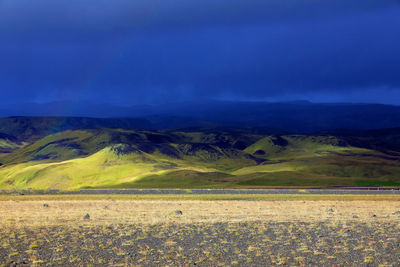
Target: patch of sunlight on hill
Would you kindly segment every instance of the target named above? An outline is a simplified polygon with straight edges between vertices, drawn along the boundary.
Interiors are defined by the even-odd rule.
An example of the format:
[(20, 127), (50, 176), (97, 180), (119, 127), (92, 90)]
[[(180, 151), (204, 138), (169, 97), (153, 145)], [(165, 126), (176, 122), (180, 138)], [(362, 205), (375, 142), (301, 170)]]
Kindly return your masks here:
[(301, 165), (299, 163), (287, 162), (284, 162), (280, 163), (268, 163), (260, 165), (254, 166), (245, 167), (231, 173), (231, 174), (236, 175), (242, 175), (260, 172), (280, 172), (289, 171), (287, 172), (298, 171), (299, 171), (305, 168), (297, 165)]
[(132, 182), (141, 177), (152, 174), (163, 174), (169, 169), (191, 169), (194, 171), (202, 171), (202, 168), (174, 165), (164, 161), (157, 161), (153, 155), (138, 154), (118, 155), (114, 153), (110, 147), (108, 147), (88, 157), (53, 163), (23, 163), (0, 168), (0, 187), (5, 188), (24, 188), (26, 182), (28, 188), (39, 188), (43, 189), (50, 188), (70, 189), (77, 188), (110, 186)]
[(347, 145), (341, 143), (340, 140), (335, 137), (327, 136), (313, 136), (291, 135), (289, 136), (284, 136), (280, 137), (268, 136), (263, 138), (245, 149), (244, 151), (251, 154), (254, 154), (260, 157), (278, 160), (283, 159), (287, 160), (308, 157), (320, 157), (334, 153), (361, 153), (369, 150), (345, 146)]
[(0, 139), (0, 148), (12, 148), (19, 147), (16, 144), (8, 140), (4, 139)]
[(234, 187), (237, 180), (235, 176), (219, 172), (207, 172), (199, 170), (185, 169), (179, 169), (181, 170), (167, 171), (156, 174), (152, 174), (139, 177), (133, 181), (128, 183), (124, 183), (117, 185), (104, 186), (107, 188), (225, 188)]
[(4, 152), (5, 154), (9, 152), (13, 151), (22, 147), (27, 144), (22, 142), (21, 143), (17, 143), (7, 139), (0, 139), (0, 153)]
[(264, 153), (265, 153), (266, 156), (273, 155), (283, 150), (283, 149), (280, 145), (276, 145), (274, 142), (275, 138), (271, 136), (267, 136), (258, 141), (245, 149), (244, 151), (248, 153), (253, 154), (257, 152), (258, 151)]

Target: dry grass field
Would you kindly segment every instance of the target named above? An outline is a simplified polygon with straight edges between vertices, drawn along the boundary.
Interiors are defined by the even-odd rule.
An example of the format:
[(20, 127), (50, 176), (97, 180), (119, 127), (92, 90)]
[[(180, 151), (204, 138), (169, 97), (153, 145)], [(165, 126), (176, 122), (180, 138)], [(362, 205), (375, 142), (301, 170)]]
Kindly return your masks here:
[[(303, 200), (283, 201), (279, 200), (271, 201), (232, 201), (172, 200), (80, 200), (18, 201), (1, 201), (0, 214), (1, 226), (14, 227), (24, 227), (62, 225), (95, 225), (128, 224), (201, 223), (234, 222), (264, 221), (279, 222), (323, 222), (328, 220), (334, 222), (361, 221), (365, 222), (388, 221), (398, 221), (399, 215), (395, 214), (400, 208), (400, 201), (382, 201), (376, 202), (355, 200), (351, 201), (327, 201)], [(183, 215), (175, 216), (175, 210), (181, 210)], [(86, 214), (90, 214), (90, 220), (81, 219)], [(46, 203), (49, 207), (42, 207)], [(334, 212), (328, 212), (331, 208)], [(371, 217), (374, 213), (377, 217)]]
[(266, 200), (195, 200), (196, 196), (186, 197), (147, 197), (112, 196), (94, 199), (89, 196), (16, 196), (2, 197), (0, 204), (0, 266), (32, 265), (91, 266), (229, 266), (279, 266), (400, 266), (400, 198), (396, 196), (347, 196), (341, 200), (332, 200), (331, 196), (288, 196), (271, 196)]

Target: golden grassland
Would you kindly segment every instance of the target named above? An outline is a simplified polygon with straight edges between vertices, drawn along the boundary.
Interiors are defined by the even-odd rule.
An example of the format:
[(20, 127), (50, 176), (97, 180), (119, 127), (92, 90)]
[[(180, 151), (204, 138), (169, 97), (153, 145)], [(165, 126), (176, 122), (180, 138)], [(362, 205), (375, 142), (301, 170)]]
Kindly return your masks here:
[[(399, 216), (396, 212), (400, 210), (400, 196), (340, 196), (272, 195), (265, 199), (256, 201), (245, 198), (239, 200), (210, 200), (206, 198), (193, 198), (198, 196), (169, 196), (148, 196), (112, 195), (107, 199), (98, 195), (88, 196), (76, 195), (74, 196), (20, 196), (8, 197), (2, 196), (0, 203), (0, 227), (22, 227), (64, 225), (74, 226), (81, 225), (140, 224), (148, 225), (152, 224), (187, 223), (247, 222), (258, 221), (281, 222), (344, 222), (351, 221), (374, 222), (378, 221), (383, 222), (398, 221)], [(82, 219), (85, 214), (90, 214), (90, 220)], [(177, 209), (182, 211), (182, 215), (176, 214)], [(234, 197), (241, 199), (241, 195)], [(42, 205), (47, 203), (48, 207)]]

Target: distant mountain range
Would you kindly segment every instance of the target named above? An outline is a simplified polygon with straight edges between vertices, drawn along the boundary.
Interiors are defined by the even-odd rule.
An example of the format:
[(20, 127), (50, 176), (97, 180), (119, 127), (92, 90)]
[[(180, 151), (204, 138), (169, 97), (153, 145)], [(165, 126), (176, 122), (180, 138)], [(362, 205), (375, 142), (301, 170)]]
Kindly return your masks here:
[[(95, 104), (87, 102), (55, 102), (44, 104), (29, 104), (10, 106), (0, 108), (0, 117), (21, 116), (69, 117), (104, 118), (99, 120), (81, 119), (57, 119), (63, 122), (58, 127), (66, 129), (75, 124), (75, 128), (88, 127), (98, 127), (139, 129), (170, 129), (196, 127), (241, 127), (276, 129), (283, 132), (300, 133), (313, 133), (323, 131), (331, 131), (336, 129), (362, 130), (400, 127), (400, 106), (377, 104), (357, 104), (337, 103), (325, 104), (302, 101), (273, 103), (263, 102), (242, 102), (211, 101), (207, 102), (192, 102), (157, 105), (146, 105), (127, 107), (115, 106), (107, 104)], [(105, 118), (120, 118), (110, 120)], [(2, 126), (0, 121), (0, 133)]]

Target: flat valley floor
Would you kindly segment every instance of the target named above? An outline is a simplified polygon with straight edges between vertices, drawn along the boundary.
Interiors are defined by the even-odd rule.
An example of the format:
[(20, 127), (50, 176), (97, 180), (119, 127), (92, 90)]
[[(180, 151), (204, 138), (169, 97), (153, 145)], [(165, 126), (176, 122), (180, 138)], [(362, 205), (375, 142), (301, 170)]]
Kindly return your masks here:
[(66, 196), (62, 197), (42, 196), (12, 196), (0, 198), (0, 266), (18, 266), (22, 265), (53, 266), (400, 266), (400, 196), (384, 196), (377, 198), (373, 196), (347, 196), (339, 201), (340, 196), (298, 197), (283, 196), (264, 200), (201, 200), (167, 197), (140, 199), (117, 196), (80, 197)]

